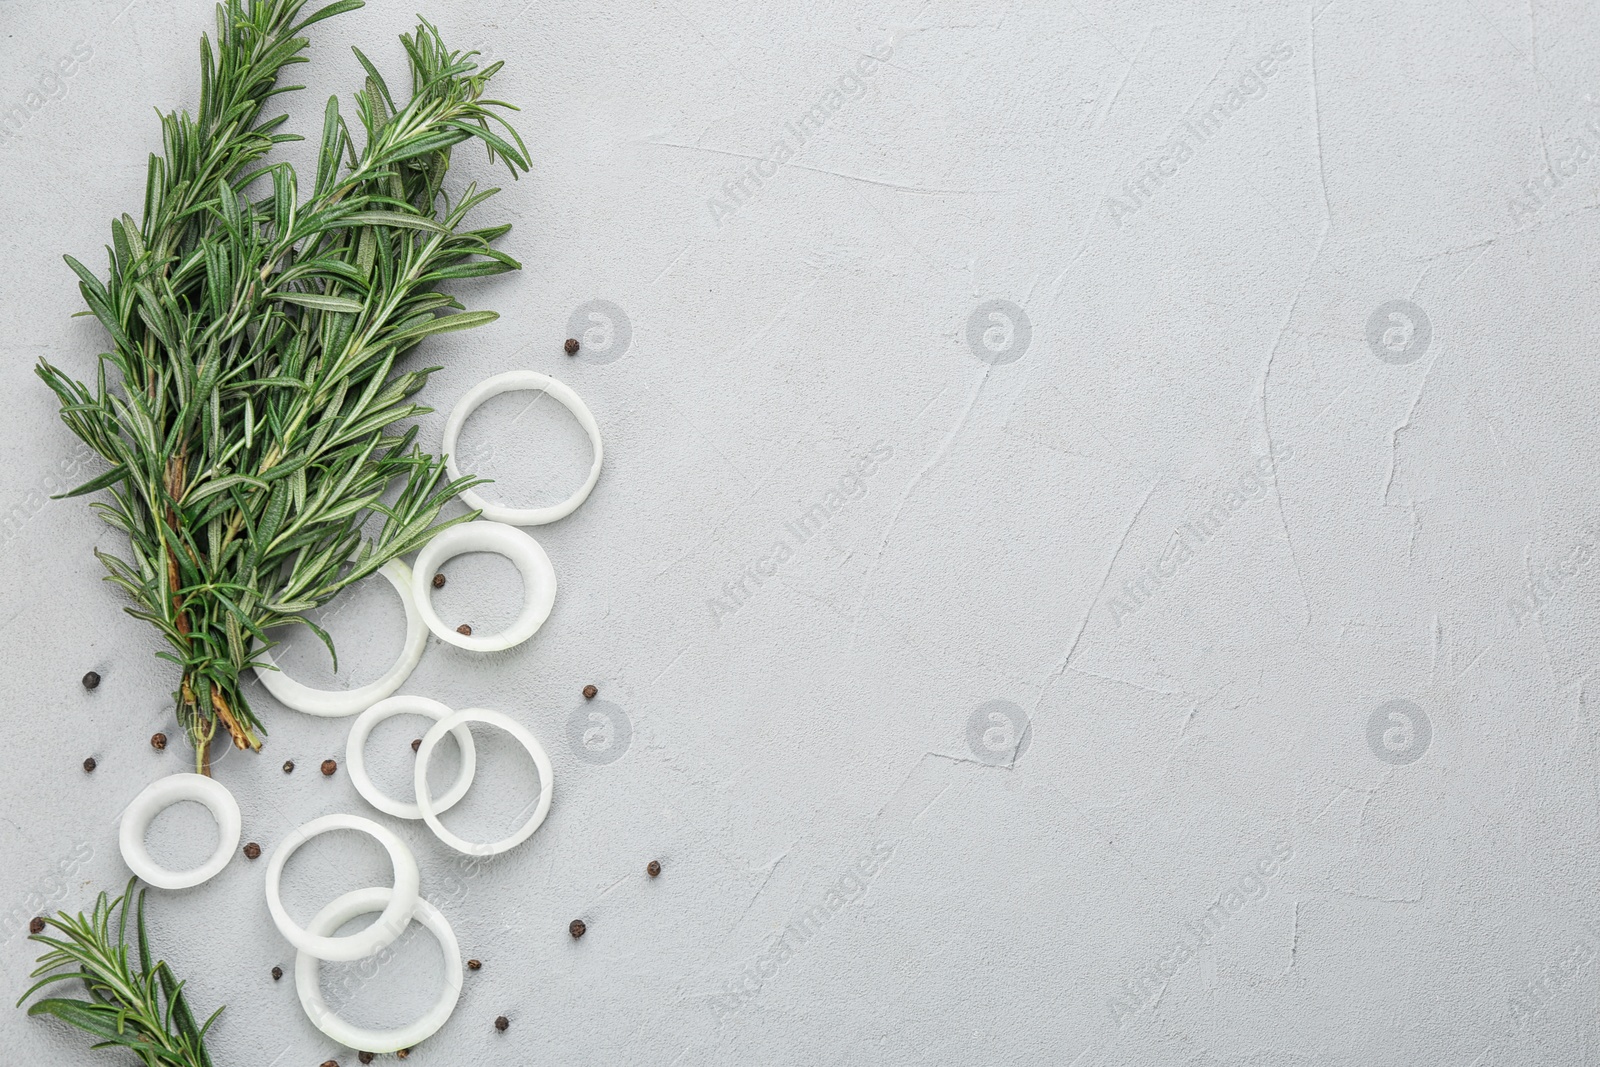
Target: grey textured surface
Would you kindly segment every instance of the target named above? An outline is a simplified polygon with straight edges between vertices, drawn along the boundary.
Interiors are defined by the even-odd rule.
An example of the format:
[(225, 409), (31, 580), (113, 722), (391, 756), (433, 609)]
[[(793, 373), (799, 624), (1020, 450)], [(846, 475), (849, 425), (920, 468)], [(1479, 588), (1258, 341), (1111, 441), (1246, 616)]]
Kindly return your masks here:
[[(427, 6), (451, 42), (508, 61), (499, 94), (520, 104), (535, 171), (493, 203), (526, 270), (467, 292), (505, 316), (490, 328), (428, 345), (438, 408), (489, 373), (524, 366), (561, 376), (587, 398), (607, 437), (607, 466), (592, 500), (570, 519), (538, 531), (562, 582), (553, 617), (530, 644), (487, 657), (433, 643), (405, 691), (510, 712), (542, 737), (555, 763), (555, 806), (532, 841), (491, 863), (463, 865), (421, 829), (379, 816), (318, 762), (343, 755), (345, 726), (271, 706), (267, 749), (217, 763), (264, 850), (308, 817), (347, 810), (397, 826), (477, 971), (453, 1019), (411, 1063), (1480, 1065), (1599, 1063), (1595, 696), (1596, 260), (1600, 224), (1600, 12), (1588, 2), (890, 2), (612, 5), (494, 1)], [(43, 500), (77, 476), (74, 444), (29, 368), (41, 354), (81, 370), (100, 346), (59, 254), (94, 260), (114, 212), (137, 211), (158, 108), (193, 104), (207, 3), (148, 0), (2, 2), (1, 122), (0, 369), (6, 811), (0, 822), (0, 969), (15, 992), (32, 956), (25, 920), (123, 882), (114, 826), (122, 804), (186, 757), (146, 742), (173, 723), (154, 637), (100, 580), (91, 549), (118, 543), (82, 503)], [(292, 961), (261, 900), (265, 862), (238, 858), (212, 883), (153, 901), (155, 931), (200, 1006), (228, 1003), (213, 1044), (228, 1064), (354, 1063), (314, 1031), (271, 966)], [(554, 406), (501, 398), (473, 420), (464, 451), (510, 498), (553, 500), (582, 476), (587, 446)], [(318, 29), (297, 110), (308, 129), (326, 95), (355, 84), (354, 41), (395, 70), (413, 5), (384, 0)], [(379, 963), (328, 968), (330, 997), (358, 1021), (397, 1024), (433, 996), (439, 953), (419, 936)], [(290, 863), (287, 904), (302, 921), (336, 893), (389, 878), (371, 842), (323, 838)], [(449, 824), (482, 839), (505, 831), (533, 793), (526, 759), (485, 730), (479, 784)], [(380, 672), (401, 634), (391, 592), (376, 582), (330, 612), (346, 685)], [(460, 559), (439, 602), (448, 615), (492, 627), (516, 606), (503, 560)], [(85, 1063), (81, 1037), (0, 1011), (5, 1063)], [(416, 722), (390, 721), (368, 750), (381, 782), (403, 795)], [(151, 838), (174, 863), (206, 851), (204, 815), (175, 809)], [(285, 662), (306, 681), (331, 678), (321, 654), (297, 639)], [(581, 329), (591, 343), (573, 360), (559, 346)]]

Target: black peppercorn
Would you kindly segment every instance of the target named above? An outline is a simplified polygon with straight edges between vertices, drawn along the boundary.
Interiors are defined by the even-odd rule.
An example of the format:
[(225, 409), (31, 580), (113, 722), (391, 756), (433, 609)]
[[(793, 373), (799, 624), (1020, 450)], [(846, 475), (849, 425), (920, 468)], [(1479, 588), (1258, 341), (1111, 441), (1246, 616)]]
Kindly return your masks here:
[(568, 338), (565, 342), (563, 347), (567, 355), (571, 356), (576, 354), (580, 348), (580, 342), (575, 338)]
[(327, 759), (322, 762), (321, 767), (321, 771), (324, 776), (331, 776), (337, 772), (337, 762), (332, 759)]
[(89, 671), (83, 676), (82, 681), (83, 687), (89, 690), (93, 690), (97, 688), (101, 681), (101, 677), (96, 671)]
[(582, 937), (586, 931), (586, 925), (582, 919), (573, 919), (569, 925), (569, 933), (574, 940)]
[(500, 1016), (495, 1019), (494, 1025), (497, 1031), (504, 1032), (509, 1026), (509, 1019), (504, 1016)]

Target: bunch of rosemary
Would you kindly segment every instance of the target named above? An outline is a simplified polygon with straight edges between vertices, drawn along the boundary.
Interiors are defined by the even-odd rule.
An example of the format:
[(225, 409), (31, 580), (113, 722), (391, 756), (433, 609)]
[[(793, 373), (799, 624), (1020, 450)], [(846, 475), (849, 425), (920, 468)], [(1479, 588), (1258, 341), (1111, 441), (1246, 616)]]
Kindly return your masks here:
[[(144, 917), (144, 889), (138, 893), (136, 917), (138, 962), (131, 961), (125, 933), (135, 884), (131, 879), (124, 894), (108, 904), (107, 893), (100, 892), (92, 916), (61, 914), (44, 922), (60, 934), (34, 933), (29, 939), (50, 947), (31, 976), (39, 979), (19, 1000), (19, 1005), (43, 988), (57, 982), (81, 979), (90, 999), (51, 997), (36, 1001), (28, 1008), (29, 1015), (52, 1015), (101, 1039), (94, 1048), (119, 1047), (131, 1050), (149, 1067), (212, 1067), (203, 1039), (221, 1008), (199, 1026), (186, 1002), (181, 985), (165, 961), (152, 962)], [(114, 940), (111, 925), (114, 912), (117, 920)]]
[(430, 409), (409, 401), (437, 367), (397, 370), (398, 358), (427, 336), (491, 322), (493, 311), (465, 311), (439, 284), (518, 269), (517, 261), (490, 246), (510, 225), (466, 229), (467, 214), (498, 190), (469, 186), (453, 201), (442, 187), (454, 145), (475, 137), (515, 175), (528, 169), (525, 146), (484, 93), (500, 62), (478, 70), (471, 53), (450, 52), (427, 21), (402, 38), (411, 69), (411, 97), (398, 103), (373, 64), (356, 49), (368, 77), (354, 101), (364, 137), (359, 148), (335, 97), (326, 106), (315, 180), (304, 199), (293, 167), (265, 159), (278, 143), (300, 139), (280, 131), (288, 116), (262, 117), (271, 98), (299, 87), (277, 85), (282, 68), (304, 61), (306, 27), (362, 6), (360, 0), (340, 0), (302, 17), (307, 0), (227, 0), (218, 7), (217, 45), (202, 37), (199, 115), (163, 114), (164, 155), (151, 155), (142, 223), (125, 214), (113, 222), (108, 282), (67, 256), (91, 312), (111, 336), (92, 385), (79, 382), (43, 360), (37, 372), (57, 395), (65, 423), (111, 466), (67, 496), (109, 490), (94, 506), (130, 539), (128, 559), (97, 552), (113, 580), (135, 600), (129, 612), (156, 625), (171, 648), (158, 654), (182, 670), (174, 701), (204, 774), (219, 721), (237, 747), (259, 748), (265, 730), (241, 693), (240, 676), (275, 626), (308, 621), (303, 614), (431, 537), (442, 505), (473, 481), (446, 482), (443, 462), (394, 425)]

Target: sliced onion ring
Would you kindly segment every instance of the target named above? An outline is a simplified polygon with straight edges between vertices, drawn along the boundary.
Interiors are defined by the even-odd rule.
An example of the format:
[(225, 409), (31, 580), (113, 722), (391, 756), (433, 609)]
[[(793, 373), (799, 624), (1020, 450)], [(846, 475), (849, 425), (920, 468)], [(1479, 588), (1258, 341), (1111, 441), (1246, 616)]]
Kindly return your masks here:
[[(355, 1026), (341, 1018), (327, 1003), (320, 985), (320, 961), (312, 954), (302, 951), (296, 957), (295, 982), (301, 1005), (314, 1026), (331, 1039), (355, 1050), (374, 1053), (389, 1053), (414, 1046), (437, 1032), (454, 1012), (464, 978), (458, 942), (446, 918), (428, 901), (418, 898), (413, 918), (433, 933), (439, 943), (446, 967), (445, 986), (439, 998), (422, 1017), (403, 1027), (390, 1030), (371, 1030)], [(371, 887), (350, 892), (325, 905), (307, 927), (313, 935), (328, 935), (353, 918), (385, 909), (393, 901), (394, 891), (385, 887)]]
[[(267, 869), (265, 889), (269, 912), (280, 933), (297, 949), (330, 962), (347, 962), (360, 959), (389, 945), (402, 933), (411, 920), (419, 900), (420, 874), (415, 858), (404, 842), (396, 834), (372, 820), (349, 814), (331, 814), (310, 821), (292, 831), (273, 853)], [(356, 830), (374, 837), (389, 853), (395, 876), (393, 892), (379, 917), (369, 926), (354, 934), (336, 937), (313, 934), (295, 924), (283, 906), (281, 898), (282, 871), (290, 855), (308, 840), (323, 833), (340, 829)]]
[[(434, 724), (423, 738), (417, 754), (414, 772), (414, 784), (418, 803), (425, 821), (441, 841), (464, 854), (479, 856), (495, 855), (506, 851), (525, 841), (541, 825), (549, 811), (553, 787), (553, 772), (549, 758), (533, 734), (504, 713), (485, 709), (466, 709), (454, 713)], [(438, 817), (438, 810), (427, 790), (427, 767), (432, 751), (444, 734), (469, 721), (498, 727), (511, 734), (528, 752), (534, 761), (540, 781), (540, 794), (532, 815), (519, 829), (500, 841), (484, 844), (466, 841), (444, 828)]]
[[(364, 749), (371, 732), (377, 724), (396, 715), (413, 713), (439, 720), (451, 715), (451, 709), (438, 701), (419, 696), (401, 695), (387, 698), (367, 709), (352, 724), (347, 740), (346, 769), (358, 793), (377, 809), (398, 818), (420, 820), (423, 816), (417, 803), (395, 800), (382, 792), (372, 781), (365, 766)], [(436, 811), (446, 811), (462, 798), (471, 784), (475, 771), (476, 753), (470, 731), (464, 724), (451, 731), (461, 753), (461, 768), (455, 783), (436, 803)]]
[(406, 639), (400, 658), (382, 677), (373, 682), (350, 690), (340, 691), (314, 689), (292, 679), (277, 666), (269, 651), (262, 649), (255, 652), (253, 657), (262, 664), (255, 672), (258, 679), (273, 697), (290, 708), (318, 717), (342, 717), (360, 712), (395, 692), (405, 681), (420, 661), (426, 644), (426, 631), (413, 594), (412, 572), (403, 561), (396, 559), (384, 564), (377, 572), (385, 577), (400, 596), (406, 616)]
[[(239, 806), (231, 793), (213, 778), (193, 773), (180, 773), (156, 780), (139, 793), (123, 812), (119, 828), (119, 848), (129, 869), (147, 884), (164, 889), (184, 889), (203, 883), (221, 871), (231, 859), (238, 844), (242, 823)], [(219, 840), (216, 851), (206, 862), (190, 870), (175, 872), (158, 865), (149, 852), (144, 839), (153, 818), (162, 810), (184, 800), (198, 801), (208, 809), (217, 823)]]
[(461, 648), (478, 651), (498, 651), (513, 647), (533, 636), (548, 617), (553, 607), (557, 586), (555, 572), (547, 554), (539, 543), (522, 530), (498, 522), (475, 521), (449, 527), (435, 536), (420, 552), (415, 565), (419, 573), (434, 574), (448, 560), (467, 552), (484, 551), (505, 556), (519, 569), (524, 587), (524, 605), (520, 614), (506, 630), (496, 634), (464, 635), (445, 625), (431, 605), (431, 583), (413, 583), (416, 607), (427, 626), (441, 640)]
[(593, 415), (575, 391), (558, 380), (530, 369), (506, 372), (484, 380), (464, 394), (452, 410), (443, 433), (442, 447), (451, 481), (462, 477), (456, 458), (458, 438), (468, 417), (489, 398), (510, 391), (542, 391), (566, 407), (588, 435), (593, 451), (592, 466), (585, 482), (566, 500), (551, 506), (516, 508), (487, 501), (473, 489), (463, 490), (460, 497), (469, 507), (480, 510), (486, 519), (518, 526), (544, 525), (568, 516), (585, 502), (596, 484), (602, 467), (603, 449), (599, 428)]

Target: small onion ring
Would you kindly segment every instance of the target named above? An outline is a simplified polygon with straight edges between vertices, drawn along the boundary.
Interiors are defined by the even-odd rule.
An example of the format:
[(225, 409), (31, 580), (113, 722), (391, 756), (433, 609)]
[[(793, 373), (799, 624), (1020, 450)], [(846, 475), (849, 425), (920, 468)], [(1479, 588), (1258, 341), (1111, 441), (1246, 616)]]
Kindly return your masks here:
[[(439, 720), (451, 715), (452, 709), (438, 701), (419, 696), (401, 695), (387, 698), (367, 709), (352, 724), (347, 740), (346, 769), (359, 794), (378, 810), (402, 819), (420, 820), (423, 816), (417, 803), (395, 800), (382, 792), (372, 781), (365, 766), (364, 749), (371, 732), (378, 723), (400, 714), (415, 713)], [(461, 754), (461, 766), (456, 783), (437, 801), (436, 810), (441, 812), (449, 809), (463, 797), (470, 786), (475, 772), (476, 753), (470, 731), (463, 725), (452, 731)]]
[(524, 584), (524, 605), (520, 614), (507, 629), (498, 634), (464, 635), (445, 625), (431, 604), (431, 586), (427, 583), (413, 583), (416, 607), (427, 627), (441, 640), (461, 648), (478, 651), (498, 651), (510, 648), (532, 637), (548, 617), (552, 609), (557, 589), (556, 575), (548, 556), (540, 544), (524, 531), (498, 522), (475, 521), (449, 527), (437, 534), (420, 552), (416, 564), (418, 573), (433, 574), (448, 560), (467, 552), (484, 551), (504, 556), (517, 566)]
[[(242, 823), (239, 806), (230, 792), (213, 778), (193, 773), (178, 773), (156, 780), (145, 787), (123, 811), (119, 828), (119, 844), (124, 861), (132, 872), (148, 884), (163, 889), (184, 889), (206, 882), (226, 867), (238, 845)], [(175, 872), (159, 866), (149, 852), (144, 837), (155, 815), (170, 806), (185, 800), (192, 800), (205, 805), (217, 823), (219, 838), (217, 849), (205, 863), (185, 871)]]
[(406, 639), (400, 658), (382, 677), (371, 683), (345, 691), (314, 689), (292, 679), (277, 666), (269, 651), (262, 649), (255, 652), (253, 657), (261, 664), (255, 671), (257, 678), (273, 697), (290, 708), (318, 717), (342, 717), (358, 713), (395, 692), (404, 682), (419, 663), (426, 645), (426, 634), (422, 618), (418, 613), (411, 570), (402, 560), (394, 559), (383, 565), (377, 572), (385, 577), (400, 596), (406, 614)]
[[(389, 1053), (414, 1046), (437, 1032), (453, 1013), (464, 981), (458, 941), (445, 917), (428, 901), (418, 898), (413, 918), (433, 933), (439, 943), (446, 967), (445, 987), (439, 998), (421, 1018), (394, 1030), (370, 1030), (350, 1024), (329, 1007), (320, 986), (320, 960), (304, 950), (296, 955), (295, 982), (301, 1005), (312, 1024), (326, 1036), (350, 1048), (370, 1053)], [(386, 909), (395, 892), (387, 887), (370, 887), (349, 892), (326, 905), (309, 924), (310, 933), (320, 936), (330, 934), (354, 917)]]
[[(330, 814), (310, 821), (293, 830), (273, 853), (267, 869), (265, 889), (269, 912), (280, 933), (299, 950), (330, 962), (347, 962), (360, 959), (389, 945), (403, 932), (413, 916), (419, 899), (420, 874), (415, 858), (402, 839), (386, 828), (371, 820), (348, 814)], [(300, 927), (289, 917), (281, 901), (281, 880), (283, 868), (290, 855), (308, 840), (323, 833), (339, 829), (357, 830), (375, 838), (389, 853), (395, 876), (393, 893), (378, 919), (358, 933), (338, 937), (315, 935)]]
[[(486, 709), (467, 709), (456, 712), (434, 724), (423, 738), (417, 756), (414, 772), (414, 784), (418, 803), (425, 821), (441, 841), (464, 854), (479, 856), (497, 855), (525, 841), (541, 825), (549, 811), (553, 787), (553, 770), (547, 754), (531, 732), (503, 713)], [(534, 812), (518, 830), (502, 840), (487, 844), (466, 841), (444, 828), (438, 817), (437, 809), (427, 790), (427, 765), (433, 749), (445, 733), (467, 722), (477, 722), (497, 727), (511, 734), (528, 752), (535, 762), (540, 782), (540, 795)]]
[(484, 380), (464, 394), (452, 410), (444, 429), (441, 448), (445, 454), (449, 479), (454, 480), (463, 477), (456, 460), (458, 438), (468, 417), (487, 400), (502, 393), (513, 391), (542, 391), (567, 408), (588, 435), (593, 451), (592, 465), (586, 480), (580, 488), (564, 501), (547, 507), (516, 508), (487, 501), (472, 488), (461, 491), (461, 499), (471, 508), (480, 510), (486, 519), (518, 526), (546, 525), (569, 515), (587, 499), (597, 482), (603, 462), (603, 447), (598, 425), (592, 413), (575, 391), (560, 381), (535, 371), (518, 370), (503, 373)]

